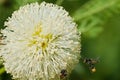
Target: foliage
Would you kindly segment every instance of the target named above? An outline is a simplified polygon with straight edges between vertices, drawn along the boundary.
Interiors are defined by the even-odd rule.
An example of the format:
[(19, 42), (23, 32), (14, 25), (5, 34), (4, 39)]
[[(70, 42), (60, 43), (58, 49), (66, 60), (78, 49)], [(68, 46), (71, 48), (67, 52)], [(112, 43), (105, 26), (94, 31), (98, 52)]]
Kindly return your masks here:
[(103, 27), (102, 27), (109, 18), (116, 13), (120, 13), (120, 0), (91, 0), (89, 1), (84, 5), (77, 10), (73, 13), (73, 18), (74, 16), (75, 20), (79, 22), (79, 26), (78, 27), (80, 31), (81, 32), (85, 32), (83, 33), (90, 37), (94, 37), (98, 35), (103, 29)]

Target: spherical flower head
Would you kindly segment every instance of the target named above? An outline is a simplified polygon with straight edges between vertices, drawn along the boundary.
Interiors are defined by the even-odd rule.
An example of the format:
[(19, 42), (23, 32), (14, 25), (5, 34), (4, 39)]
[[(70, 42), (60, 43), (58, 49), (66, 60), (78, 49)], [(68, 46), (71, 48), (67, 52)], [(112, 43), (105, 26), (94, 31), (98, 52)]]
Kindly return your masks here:
[(68, 14), (62, 7), (49, 3), (42, 2), (40, 5), (37, 3), (33, 3), (26, 5), (22, 7), (17, 11), (15, 11), (9, 19), (5, 23), (6, 28), (5, 29), (1, 31), (3, 35), (2, 43), (4, 43), (1, 48), (1, 55), (4, 61), (4, 65), (7, 72), (12, 74), (14, 79), (25, 80), (61, 80), (61, 70), (63, 70), (63, 69), (67, 71), (67, 75), (69, 75), (75, 66), (79, 61), (80, 55), (80, 37), (78, 33), (76, 25)]

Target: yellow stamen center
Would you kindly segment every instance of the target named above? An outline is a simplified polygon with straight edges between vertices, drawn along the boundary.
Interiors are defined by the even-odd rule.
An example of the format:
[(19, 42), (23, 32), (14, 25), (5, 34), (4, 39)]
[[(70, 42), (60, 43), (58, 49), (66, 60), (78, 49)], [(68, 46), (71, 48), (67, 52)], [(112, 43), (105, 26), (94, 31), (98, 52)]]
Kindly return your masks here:
[(39, 24), (35, 26), (34, 31), (32, 35), (32, 39), (30, 40), (29, 41), (28, 46), (30, 47), (35, 45), (36, 46), (36, 50), (39, 50), (39, 48), (42, 48), (42, 50), (45, 50), (48, 45), (49, 41), (50, 43), (50, 39), (52, 39), (53, 35), (51, 33), (45, 34), (42, 33), (43, 29), (42, 31), (42, 26), (43, 25)]

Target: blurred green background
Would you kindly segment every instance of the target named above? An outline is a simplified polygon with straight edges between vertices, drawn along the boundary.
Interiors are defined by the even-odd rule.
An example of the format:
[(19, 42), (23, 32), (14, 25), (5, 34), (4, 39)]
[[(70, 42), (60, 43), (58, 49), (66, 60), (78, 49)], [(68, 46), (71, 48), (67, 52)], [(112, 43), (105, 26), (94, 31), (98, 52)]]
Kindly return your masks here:
[[(2, 29), (6, 28), (4, 26), (4, 20), (5, 22), (7, 18), (10, 17), (13, 12), (14, 11), (19, 9), (19, 7), (32, 2), (36, 2), (36, 1), (40, 3), (43, 1), (49, 2), (52, 3), (63, 6), (70, 14), (70, 16), (72, 16), (74, 20), (78, 25), (78, 31), (82, 33), (81, 36), (81, 45), (82, 43), (81, 56), (84, 57), (95, 58), (99, 57), (100, 61), (96, 66), (97, 71), (95, 73), (91, 73), (86, 65), (83, 64), (81, 60), (80, 61), (80, 62), (76, 67), (71, 74), (70, 79), (71, 80), (120, 80), (120, 61), (119, 63), (120, 55), (120, 0), (0, 0), (0, 28)], [(2, 64), (2, 62), (0, 62), (0, 80), (12, 80), (11, 77), (11, 75), (6, 73)]]

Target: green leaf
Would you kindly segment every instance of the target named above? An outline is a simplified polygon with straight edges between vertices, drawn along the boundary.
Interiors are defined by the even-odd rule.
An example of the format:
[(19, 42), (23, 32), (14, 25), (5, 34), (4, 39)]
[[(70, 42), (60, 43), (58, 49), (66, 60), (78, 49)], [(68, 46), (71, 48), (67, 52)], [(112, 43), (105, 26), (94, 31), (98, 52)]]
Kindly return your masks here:
[[(120, 8), (120, 0), (90, 0), (90, 1), (81, 7), (74, 13), (73, 14), (74, 17), (76, 21), (86, 18), (90, 17), (91, 16), (95, 16), (97, 14), (98, 15), (99, 14), (110, 15), (111, 10), (112, 11), (114, 12), (118, 12), (118, 11)], [(101, 17), (99, 16), (98, 16), (96, 17)]]
[[(77, 10), (77, 12), (76, 10), (74, 14), (73, 12), (73, 16), (75, 19), (75, 21), (77, 21), (79, 25), (78, 26), (79, 31), (82, 32), (83, 32), (83, 34), (89, 33), (93, 33), (91, 35), (89, 34), (90, 37), (94, 35), (93, 34), (97, 36), (103, 29), (102, 29), (104, 24), (105, 24), (106, 21), (110, 19), (110, 17), (117, 13), (120, 13), (120, 0), (91, 0), (88, 2)], [(100, 28), (95, 28), (95, 27), (99, 27)], [(100, 27), (101, 25), (101, 29)], [(92, 30), (93, 29), (95, 30)]]
[(3, 67), (1, 68), (0, 69), (0, 75), (5, 72), (5, 68)]

